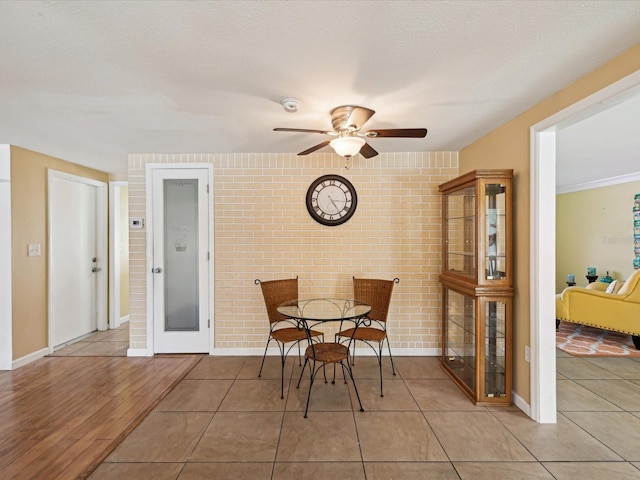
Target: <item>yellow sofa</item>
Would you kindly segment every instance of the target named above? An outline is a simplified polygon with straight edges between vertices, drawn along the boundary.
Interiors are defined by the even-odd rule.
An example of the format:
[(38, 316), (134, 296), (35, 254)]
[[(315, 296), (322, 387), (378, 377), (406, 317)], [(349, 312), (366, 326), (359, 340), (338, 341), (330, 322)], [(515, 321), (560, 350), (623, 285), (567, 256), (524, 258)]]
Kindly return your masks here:
[(566, 288), (562, 293), (556, 296), (556, 320), (582, 324), (632, 335), (635, 347), (640, 350), (640, 270), (635, 270), (616, 293), (607, 293), (601, 290), (608, 288), (606, 283), (594, 282), (585, 288), (575, 286)]

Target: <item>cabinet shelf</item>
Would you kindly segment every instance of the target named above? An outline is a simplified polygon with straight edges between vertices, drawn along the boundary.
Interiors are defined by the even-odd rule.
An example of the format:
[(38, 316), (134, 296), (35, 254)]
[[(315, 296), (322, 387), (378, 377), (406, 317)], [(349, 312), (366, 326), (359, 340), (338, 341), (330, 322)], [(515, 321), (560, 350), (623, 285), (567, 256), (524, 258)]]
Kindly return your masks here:
[(511, 343), (513, 284), (512, 279), (512, 170), (476, 170), (439, 186), (443, 196), (443, 270), (440, 277), (443, 291), (443, 311), (442, 366), (445, 371), (475, 404), (506, 405), (511, 404), (512, 350)]

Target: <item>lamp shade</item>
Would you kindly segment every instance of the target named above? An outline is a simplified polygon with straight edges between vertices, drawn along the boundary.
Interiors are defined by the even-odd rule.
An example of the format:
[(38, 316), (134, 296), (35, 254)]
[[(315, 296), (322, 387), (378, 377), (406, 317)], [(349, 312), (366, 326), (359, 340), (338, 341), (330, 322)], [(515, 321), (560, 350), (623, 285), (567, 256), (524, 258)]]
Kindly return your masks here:
[(341, 136), (331, 141), (330, 144), (337, 154), (344, 157), (350, 157), (355, 155), (359, 152), (362, 147), (366, 142), (363, 138), (356, 136)]

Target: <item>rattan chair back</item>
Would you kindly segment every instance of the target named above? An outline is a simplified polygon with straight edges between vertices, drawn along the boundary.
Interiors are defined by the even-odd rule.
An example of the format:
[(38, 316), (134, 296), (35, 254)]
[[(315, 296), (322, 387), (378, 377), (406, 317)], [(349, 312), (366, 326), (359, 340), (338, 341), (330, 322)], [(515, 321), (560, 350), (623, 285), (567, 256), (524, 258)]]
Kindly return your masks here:
[(386, 323), (388, 315), (392, 292), (393, 290), (394, 280), (355, 278), (353, 277), (354, 299), (362, 302), (371, 306), (371, 310), (368, 316), (371, 320)]
[(298, 299), (298, 277), (291, 279), (286, 279), (266, 281), (259, 282), (261, 287), (270, 324), (287, 320), (289, 319), (277, 311), (277, 306), (286, 301)]

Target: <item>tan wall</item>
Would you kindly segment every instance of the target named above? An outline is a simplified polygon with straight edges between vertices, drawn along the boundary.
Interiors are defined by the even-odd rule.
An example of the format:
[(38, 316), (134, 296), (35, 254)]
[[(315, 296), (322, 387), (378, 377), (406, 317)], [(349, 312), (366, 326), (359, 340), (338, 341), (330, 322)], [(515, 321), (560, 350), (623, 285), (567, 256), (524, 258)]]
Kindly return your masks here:
[(640, 193), (640, 181), (557, 195), (556, 202), (556, 293), (566, 288), (567, 274), (575, 274), (577, 285), (584, 285), (588, 282), (585, 278), (587, 267), (595, 267), (600, 278), (605, 275), (607, 270), (614, 279), (626, 279), (633, 271), (634, 248), (633, 237), (633, 216), (632, 211), (635, 195)]
[[(352, 276), (368, 276), (402, 280), (394, 288), (390, 314), (390, 334), (393, 347), (412, 349), (440, 349), (441, 298), (438, 278), (441, 268), (441, 201), (438, 185), (458, 175), (457, 153), (439, 152), (435, 153), (383, 154), (368, 160), (358, 157), (349, 171), (342, 169), (344, 160), (332, 154), (317, 154), (302, 158), (289, 154), (133, 155), (129, 156), (129, 203), (131, 216), (146, 217), (145, 167), (147, 162), (205, 162), (214, 164), (215, 238), (215, 306), (214, 319), (216, 348), (264, 348), (266, 330), (264, 305), (260, 289), (254, 283), (254, 279), (270, 279), (299, 276), (301, 296), (349, 296)], [(339, 173), (354, 183), (358, 196), (357, 211), (352, 219), (338, 227), (322, 226), (311, 219), (305, 207), (305, 194), (310, 183), (319, 176), (328, 173)], [(131, 312), (130, 317), (131, 349), (146, 349), (146, 230), (130, 230), (130, 249)]]
[[(12, 263), (12, 320), (13, 336), (12, 347), (14, 360), (47, 347), (48, 343), (47, 276), (48, 255), (47, 248), (47, 170), (52, 169), (101, 181), (108, 182), (107, 174), (22, 148), (11, 146)], [(28, 244), (41, 244), (41, 256), (27, 257)]]
[(120, 228), (120, 316), (124, 317), (129, 315), (129, 235), (128, 212), (128, 187), (119, 187), (120, 191), (120, 210), (119, 214)]
[(530, 247), (529, 243), (530, 179), (530, 127), (535, 124), (632, 73), (640, 69), (640, 43), (623, 54), (563, 90), (552, 96), (460, 151), (460, 172), (464, 173), (479, 168), (514, 168), (514, 215), (515, 273), (514, 338), (514, 391), (527, 402), (530, 398), (530, 365), (524, 360), (524, 348), (530, 341), (529, 294), (529, 265)]

